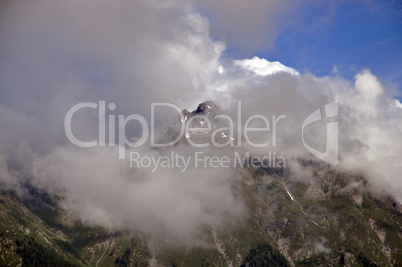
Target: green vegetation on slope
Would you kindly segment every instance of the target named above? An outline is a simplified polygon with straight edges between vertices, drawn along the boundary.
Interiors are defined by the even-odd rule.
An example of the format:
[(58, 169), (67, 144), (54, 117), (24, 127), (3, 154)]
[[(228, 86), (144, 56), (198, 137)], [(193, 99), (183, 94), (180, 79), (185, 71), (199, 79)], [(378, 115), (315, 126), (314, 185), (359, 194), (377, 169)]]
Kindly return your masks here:
[(279, 267), (284, 266), (282, 267), (290, 266), (286, 259), (280, 252), (274, 249), (268, 243), (262, 242), (256, 245), (256, 247), (251, 249), (249, 253), (246, 257), (243, 262), (242, 267), (251, 266), (260, 267), (264, 266), (271, 267), (269, 266), (275, 267)]
[(72, 263), (66, 260), (59, 254), (53, 249), (45, 246), (36, 242), (34, 238), (30, 237), (26, 237), (21, 239), (19, 237), (15, 242), (17, 246), (16, 252), (22, 257), (23, 265), (28, 267), (33, 266), (46, 266), (73, 267), (78, 265)]

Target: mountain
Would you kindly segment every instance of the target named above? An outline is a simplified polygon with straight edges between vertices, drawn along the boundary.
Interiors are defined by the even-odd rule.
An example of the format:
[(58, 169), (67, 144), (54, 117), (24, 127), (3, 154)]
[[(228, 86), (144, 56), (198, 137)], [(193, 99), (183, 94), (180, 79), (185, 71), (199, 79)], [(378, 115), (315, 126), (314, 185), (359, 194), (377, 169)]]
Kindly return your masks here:
[[(396, 199), (387, 193), (374, 191), (366, 178), (360, 175), (352, 174), (323, 163), (300, 159), (298, 163), (301, 169), (310, 170), (311, 178), (299, 180), (290, 169), (285, 168), (282, 172), (268, 167), (248, 167), (238, 168), (232, 183), (244, 200), (249, 212), (240, 224), (217, 231), (206, 227), (203, 232), (207, 244), (195, 245), (176, 244), (174, 240), (155, 240), (148, 233), (124, 231), (114, 232), (98, 226), (84, 225), (79, 218), (59, 206), (60, 196), (54, 195), (34, 187), (28, 183), (24, 184), (25, 194), (20, 194), (0, 188), (0, 266), (185, 266), (402, 266), (402, 206)], [(177, 120), (194, 118), (195, 125), (203, 126), (203, 115), (209, 117), (222, 113), (212, 101), (200, 104), (193, 112), (183, 111), (183, 116)], [(166, 125), (161, 135), (162, 140), (173, 140), (177, 137), (176, 118)], [(201, 131), (195, 138), (206, 138), (210, 133)], [(221, 138), (232, 138), (224, 133)]]
[[(185, 109), (181, 113), (178, 117), (171, 120), (159, 130), (160, 134), (158, 144), (167, 144), (176, 141), (174, 145), (183, 144), (188, 144), (188, 139), (191, 139), (195, 144), (211, 140), (211, 134), (216, 130), (224, 127), (228, 127), (228, 121), (218, 116), (223, 115), (223, 113), (217, 105), (212, 101), (206, 101), (199, 104), (197, 108), (191, 112)], [(214, 137), (217, 143), (226, 143), (230, 139), (234, 140), (227, 131), (221, 130)], [(188, 125), (189, 132), (181, 132), (186, 124)], [(207, 125), (209, 121), (210, 125)]]

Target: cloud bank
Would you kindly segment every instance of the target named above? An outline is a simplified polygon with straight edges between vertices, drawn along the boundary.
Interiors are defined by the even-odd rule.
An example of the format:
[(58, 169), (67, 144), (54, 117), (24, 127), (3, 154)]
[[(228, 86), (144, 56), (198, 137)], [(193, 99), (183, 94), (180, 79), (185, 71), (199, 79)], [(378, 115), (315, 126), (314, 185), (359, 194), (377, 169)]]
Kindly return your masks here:
[[(339, 76), (317, 77), (311, 74), (301, 73), (280, 63), (257, 58), (235, 60), (224, 57), (225, 43), (211, 38), (211, 21), (196, 11), (198, 7), (194, 2), (118, 1), (80, 1), (58, 2), (41, 0), (2, 3), (0, 55), (0, 180), (3, 186), (15, 189), (25, 180), (40, 188), (64, 195), (62, 206), (79, 214), (83, 222), (115, 229), (137, 229), (166, 237), (189, 238), (205, 227), (217, 228), (230, 222), (237, 222), (247, 215), (243, 201), (235, 186), (235, 169), (189, 169), (185, 174), (173, 169), (154, 172), (133, 168), (125, 161), (118, 160), (116, 147), (86, 149), (74, 147), (66, 138), (63, 125), (66, 112), (76, 103), (104, 101), (117, 104), (113, 114), (140, 114), (149, 120), (151, 103), (168, 102), (192, 110), (202, 101), (211, 99), (232, 118), (243, 123), (252, 115), (261, 114), (267, 117), (287, 115), (278, 125), (276, 143), (274, 147), (272, 132), (253, 136), (260, 142), (267, 141), (270, 149), (290, 159), (313, 157), (303, 146), (301, 138), (302, 123), (310, 114), (336, 98), (339, 102), (339, 142), (340, 168), (365, 174), (374, 186), (394, 193), (401, 201), (402, 111), (400, 102), (389, 97), (387, 90), (368, 69), (356, 74), (354, 83)], [(72, 129), (81, 140), (93, 140), (98, 134), (98, 112), (86, 111), (75, 118)], [(322, 149), (326, 141), (325, 122), (320, 122), (307, 129), (307, 142)], [(157, 124), (163, 124), (177, 114), (171, 112), (157, 113)], [(135, 140), (141, 131), (139, 125), (134, 124), (127, 128), (127, 134)], [(235, 22), (225, 24), (221, 34), (229, 34), (239, 28)], [(127, 151), (138, 151), (148, 156), (163, 153), (144, 147)], [(255, 25), (256, 21), (250, 19), (250, 27), (256, 27), (256, 32), (241, 31), (266, 41)], [(267, 150), (245, 146), (241, 148), (257, 154), (266, 154)], [(194, 154), (193, 148), (178, 146), (179, 153)], [(232, 22), (234, 17), (225, 11), (219, 18)], [(275, 8), (284, 4), (269, 0), (266, 5)], [(273, 12), (264, 13), (270, 21), (275, 18)], [(241, 101), (242, 114), (237, 116), (238, 101)], [(281, 27), (272, 25), (272, 35)], [(209, 153), (225, 153), (209, 148)], [(255, 5), (250, 6), (261, 15)], [(242, 45), (255, 45), (248, 41)], [(284, 9), (285, 14), (293, 11)]]

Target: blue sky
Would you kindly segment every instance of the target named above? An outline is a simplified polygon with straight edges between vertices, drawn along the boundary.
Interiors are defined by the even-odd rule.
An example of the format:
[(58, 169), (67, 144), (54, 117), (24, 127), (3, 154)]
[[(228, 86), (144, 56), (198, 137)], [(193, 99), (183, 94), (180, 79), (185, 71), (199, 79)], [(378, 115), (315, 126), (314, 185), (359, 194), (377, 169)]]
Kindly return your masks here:
[[(271, 61), (279, 61), (302, 72), (311, 72), (317, 76), (332, 75), (335, 65), (339, 75), (349, 80), (353, 80), (356, 73), (363, 69), (369, 69), (388, 87), (399, 88), (399, 93), (394, 97), (402, 99), (402, 2), (394, 1), (346, 1), (331, 10), (322, 11), (326, 8), (325, 3), (319, 8), (313, 5), (306, 5), (298, 7), (296, 13), (303, 14), (302, 19), (298, 19), (295, 23), (290, 23), (278, 32), (276, 39), (272, 46), (263, 47), (258, 50), (254, 51), (254, 55), (265, 58)], [(250, 57), (250, 53), (246, 54), (228, 38), (226, 55), (239, 59), (245, 57)], [(214, 18), (210, 18), (213, 28), (215, 23)]]

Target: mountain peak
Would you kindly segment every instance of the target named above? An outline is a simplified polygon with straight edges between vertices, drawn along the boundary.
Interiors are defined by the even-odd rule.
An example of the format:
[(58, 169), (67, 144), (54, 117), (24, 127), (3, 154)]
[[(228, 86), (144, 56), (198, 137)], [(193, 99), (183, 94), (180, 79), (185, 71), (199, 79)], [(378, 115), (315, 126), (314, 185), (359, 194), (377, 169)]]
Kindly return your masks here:
[(198, 105), (197, 109), (192, 112), (194, 114), (204, 114), (205, 112), (206, 111), (211, 109), (215, 107), (217, 107), (213, 101), (212, 100), (208, 100), (204, 102), (203, 102)]

